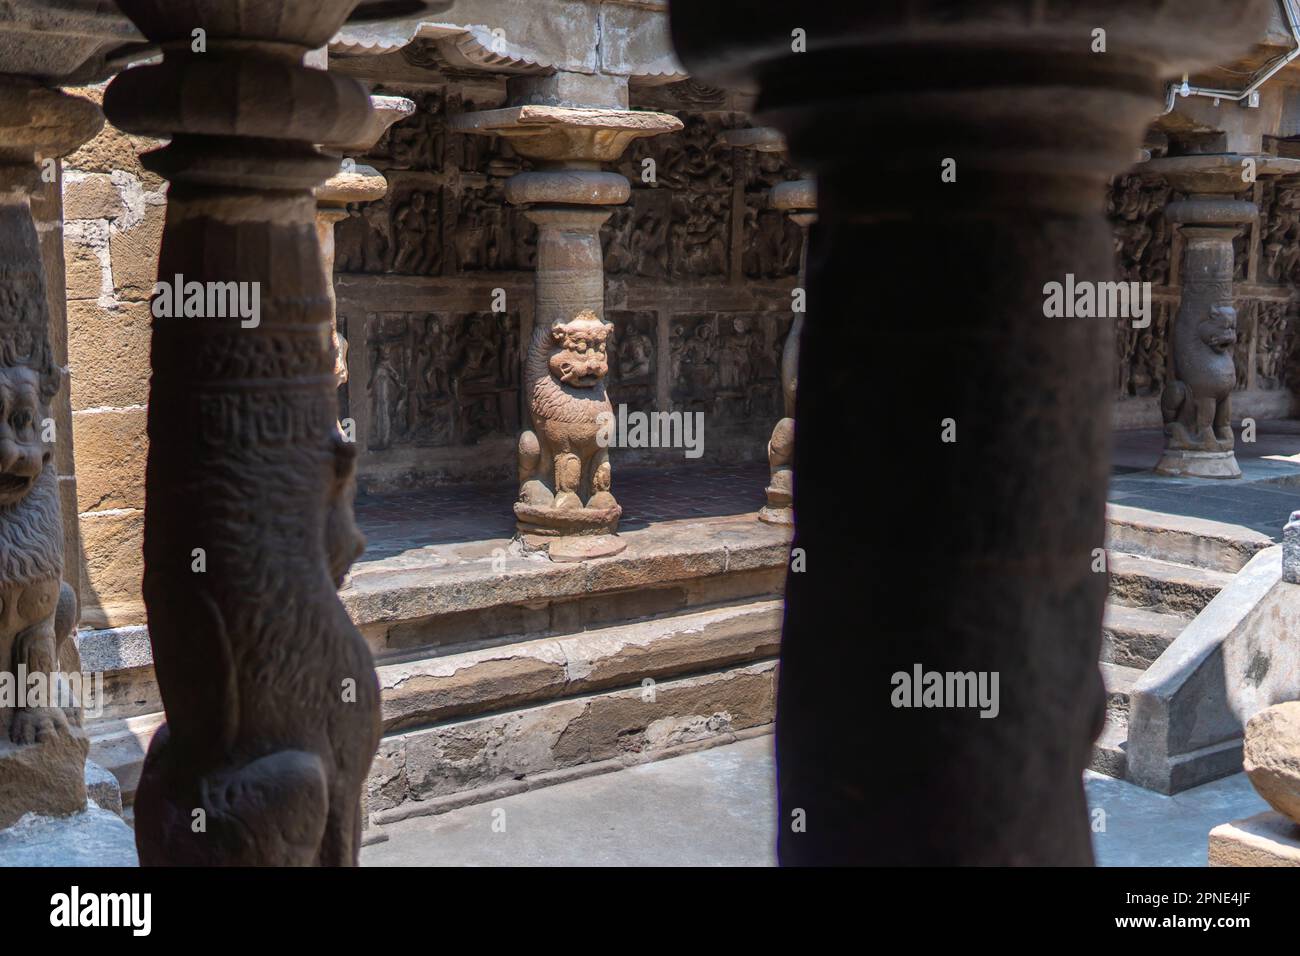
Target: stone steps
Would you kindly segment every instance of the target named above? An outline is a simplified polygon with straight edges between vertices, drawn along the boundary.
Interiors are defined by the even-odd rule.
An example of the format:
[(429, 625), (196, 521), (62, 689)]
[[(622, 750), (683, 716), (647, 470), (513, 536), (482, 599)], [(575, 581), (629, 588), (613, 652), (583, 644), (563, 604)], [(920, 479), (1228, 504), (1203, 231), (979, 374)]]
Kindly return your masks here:
[[(585, 766), (606, 769), (758, 731), (772, 722), (788, 533), (745, 515), (670, 523), (625, 534), (630, 547), (620, 556), (579, 564), (563, 564), (511, 555), (503, 561), (494, 542), (468, 543), (425, 553), (360, 564), (341, 598), (376, 654), (385, 736), (370, 777), (369, 811), (384, 816), (417, 811), (524, 783), (533, 786), (587, 772)], [(88, 724), (92, 758), (115, 773), (129, 808), (150, 738), (162, 721), (146, 636), (135, 631), (78, 635), (85, 657), (130, 663), (106, 677), (110, 712)]]
[(1111, 603), (1140, 608), (1157, 613), (1179, 616), (1189, 621), (1205, 607), (1232, 578), (1232, 574), (1132, 554), (1111, 553), (1108, 558)]
[(1188, 623), (1184, 617), (1118, 604), (1107, 604), (1103, 624), (1102, 662), (1144, 669), (1150, 666), (1177, 637)]
[(1130, 694), (1137, 681), (1257, 552), (1273, 544), (1266, 536), (1240, 527), (1212, 521), (1112, 505), (1107, 508), (1107, 537), (1110, 590), (1105, 612), (1100, 667), (1106, 689), (1107, 711), (1103, 730), (1094, 747), (1090, 769), (1112, 776), (1125, 778), (1128, 764), (1127, 743)]

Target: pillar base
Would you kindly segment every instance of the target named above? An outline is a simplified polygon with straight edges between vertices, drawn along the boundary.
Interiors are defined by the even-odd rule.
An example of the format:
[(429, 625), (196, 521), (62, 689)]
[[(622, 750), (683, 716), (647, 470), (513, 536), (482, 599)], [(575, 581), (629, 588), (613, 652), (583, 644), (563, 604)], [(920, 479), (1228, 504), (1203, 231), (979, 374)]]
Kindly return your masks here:
[(0, 829), (10, 827), (28, 812), (43, 816), (64, 816), (80, 812), (87, 806), (84, 768), (89, 742), (81, 727), (72, 727), (67, 730), (54, 732), (37, 744), (18, 746), (10, 743), (4, 730), (5, 739), (0, 739)]
[(519, 502), (514, 506), (519, 531), (522, 535), (549, 538), (580, 536), (611, 535), (616, 531), (622, 511), (621, 506), (606, 508), (592, 508), (588, 507), (569, 509), (545, 507)]
[(1224, 479), (1238, 479), (1243, 475), (1232, 451), (1205, 451), (1166, 449), (1155, 469), (1157, 474), (1174, 477), (1190, 477)]
[(525, 553), (544, 554), (557, 563), (578, 562), (617, 555), (626, 549), (627, 543), (615, 534), (551, 536), (523, 531), (521, 526), (520, 540)]
[(792, 526), (794, 522), (793, 511), (791, 507), (774, 507), (769, 505), (762, 508), (758, 514), (759, 520), (769, 524), (783, 526)]

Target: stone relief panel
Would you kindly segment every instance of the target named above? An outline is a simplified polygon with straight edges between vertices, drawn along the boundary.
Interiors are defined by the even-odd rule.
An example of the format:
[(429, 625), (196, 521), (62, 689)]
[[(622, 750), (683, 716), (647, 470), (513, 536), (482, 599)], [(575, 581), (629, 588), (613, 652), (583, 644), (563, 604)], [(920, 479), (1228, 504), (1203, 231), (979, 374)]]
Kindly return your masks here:
[(608, 348), (610, 364), (607, 382), (610, 398), (615, 405), (624, 404), (632, 411), (653, 412), (656, 405), (658, 359), (657, 338), (657, 314), (649, 311), (608, 311), (605, 317), (615, 325), (612, 340)]
[(535, 259), (535, 227), (515, 208), (504, 202), (504, 180), (527, 166), (503, 139), (459, 134), (448, 129), (448, 116), (477, 109), (476, 105), (454, 93), (439, 91), (408, 94), (418, 103), (415, 115), (393, 126), (362, 161), (385, 172), (390, 183), (389, 195), (378, 202), (350, 207), (348, 219), (336, 226), (337, 272), (438, 276), (481, 271), (532, 269)]
[(1287, 388), (1294, 380), (1296, 339), (1296, 311), (1294, 303), (1286, 303), (1274, 301), (1256, 302), (1257, 308), (1255, 315), (1256, 354), (1256, 388), (1268, 390)]
[(1271, 179), (1263, 182), (1260, 206), (1261, 238), (1259, 272), (1259, 280), (1263, 282), (1294, 284), (1300, 277), (1296, 270), (1300, 263), (1300, 184), (1282, 180)]
[(1124, 318), (1116, 321), (1116, 374), (1117, 394), (1119, 398), (1160, 396), (1166, 382), (1168, 361), (1169, 323), (1175, 307), (1167, 301), (1154, 301), (1151, 325), (1145, 329), (1133, 329), (1132, 319)]
[(1172, 230), (1163, 214), (1171, 195), (1171, 189), (1163, 183), (1146, 181), (1137, 176), (1119, 176), (1113, 181), (1108, 199), (1108, 212), (1113, 226), (1116, 252), (1122, 278), (1131, 281), (1147, 281), (1164, 286), (1169, 280)]
[(777, 314), (707, 313), (674, 316), (670, 324), (671, 399), (673, 411), (704, 412), (712, 422), (737, 423), (758, 419), (767, 420), (780, 415), (779, 363), (785, 336), (789, 330), (792, 318)]
[(513, 436), (519, 428), (520, 351), (518, 313), (416, 314), (400, 312), (367, 314), (367, 347), (369, 351), (369, 380), (366, 384), (371, 416), (368, 445), (372, 452), (399, 446), (439, 447), (476, 444), (487, 436)]

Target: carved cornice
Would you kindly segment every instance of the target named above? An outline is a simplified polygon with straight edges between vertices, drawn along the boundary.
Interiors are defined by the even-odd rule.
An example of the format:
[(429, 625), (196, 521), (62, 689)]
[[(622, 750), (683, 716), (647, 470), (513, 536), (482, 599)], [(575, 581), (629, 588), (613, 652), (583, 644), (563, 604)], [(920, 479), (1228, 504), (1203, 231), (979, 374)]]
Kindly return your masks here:
[[(383, 25), (348, 24), (332, 41), (329, 49), (334, 56), (377, 56), (406, 50), (421, 42), (436, 51), (436, 61), (423, 64), (435, 68), (469, 69), (518, 75), (564, 71), (625, 76), (639, 84), (673, 83), (687, 78), (671, 47), (665, 3), (633, 0), (532, 0), (525, 16), (511, 0), (460, 0), (442, 16), (420, 18)], [(420, 55), (428, 61), (428, 49)]]

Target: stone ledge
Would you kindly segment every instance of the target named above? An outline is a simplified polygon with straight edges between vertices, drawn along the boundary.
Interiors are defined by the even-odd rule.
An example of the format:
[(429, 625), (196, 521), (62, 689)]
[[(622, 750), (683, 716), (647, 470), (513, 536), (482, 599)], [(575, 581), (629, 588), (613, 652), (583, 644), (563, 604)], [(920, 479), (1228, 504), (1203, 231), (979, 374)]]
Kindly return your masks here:
[(417, 620), (440, 615), (512, 605), (578, 597), (715, 576), (743, 570), (784, 567), (788, 561), (790, 530), (765, 524), (753, 514), (696, 521), (667, 522), (622, 535), (629, 547), (618, 556), (577, 563), (553, 563), (546, 559), (507, 553), (494, 555), (484, 549), (475, 558), (464, 558), (456, 546), (433, 546), (390, 559), (358, 563), (349, 585), (339, 595), (357, 626)]
[(418, 803), (466, 791), (511, 786), (535, 776), (611, 760), (635, 760), (651, 754), (772, 723), (775, 715), (775, 660), (658, 683), (650, 694), (640, 686), (443, 724), (383, 738), (371, 771), (366, 794), (366, 813), (381, 814), (408, 803)]
[(1241, 526), (1205, 519), (1158, 512), (1111, 503), (1107, 507), (1107, 548), (1161, 560), (1186, 564), (1214, 571), (1234, 573), (1244, 567), (1251, 557), (1275, 543), (1268, 536)]
[(1277, 812), (1267, 811), (1251, 817), (1223, 824), (1213, 829), (1209, 836), (1209, 866), (1214, 867), (1300, 867), (1300, 826)]
[(530, 791), (626, 769), (631, 767), (673, 758), (774, 733), (775, 724), (770, 723), (731, 733), (725, 733), (701, 740), (656, 751), (585, 764), (473, 789), (423, 801), (413, 801), (373, 815), (369, 822), (371, 828), (363, 839), (363, 845), (382, 842), (388, 838), (383, 832), (373, 829), (417, 817), (443, 814), (465, 806), (474, 805)]
[(467, 651), (405, 663), (379, 666), (385, 732), (426, 724), (469, 713), (484, 714), (527, 703), (592, 692), (773, 657), (779, 649), (783, 601), (770, 600), (587, 631), (577, 634)]

